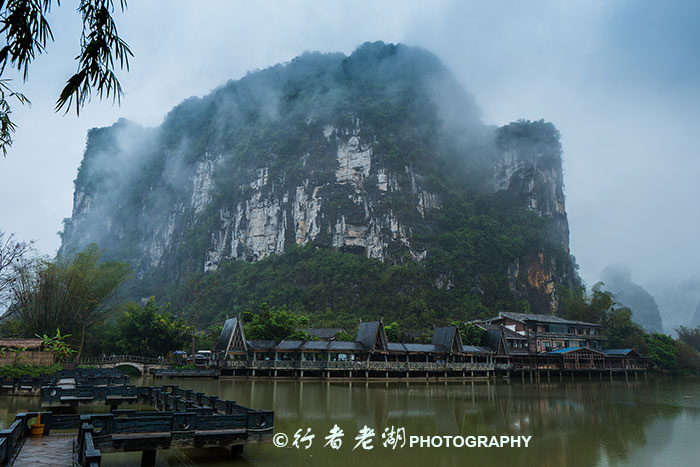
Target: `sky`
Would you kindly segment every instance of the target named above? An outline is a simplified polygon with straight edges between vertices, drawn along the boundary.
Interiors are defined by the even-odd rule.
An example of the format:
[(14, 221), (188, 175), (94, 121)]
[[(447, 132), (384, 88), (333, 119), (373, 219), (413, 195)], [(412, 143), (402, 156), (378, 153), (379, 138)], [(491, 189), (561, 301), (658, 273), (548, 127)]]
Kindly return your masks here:
[(32, 64), (27, 82), (7, 70), (2, 78), (14, 78), (12, 85), (32, 100), (31, 107), (13, 106), (13, 120), (19, 125), (14, 145), (0, 164), (0, 228), (22, 239), (35, 239), (40, 252), (51, 255), (58, 249), (62, 218), (71, 216), (73, 185), (89, 128), (107, 126), (123, 117), (147, 126), (159, 125), (168, 111), (186, 97), (205, 94), (230, 79), (237, 79), (254, 70), (285, 62), (306, 51), (351, 53), (361, 43), (374, 40), (420, 46), (437, 54), (477, 101), (486, 123), (501, 125), (520, 118), (551, 120), (561, 132), (572, 252), (580, 266), (579, 273), (589, 286), (598, 281), (601, 268), (616, 261), (630, 265), (635, 283), (668, 290), (675, 284), (700, 281), (700, 149), (700, 2), (690, 1), (473, 1), (235, 1), (131, 0), (127, 12), (115, 14), (119, 31), (134, 53), (129, 72), (118, 73), (125, 95), (120, 105), (94, 99), (80, 113), (56, 114), (52, 108), (67, 78), (75, 72), (81, 23), (78, 13), (66, 1), (49, 14), (55, 40)]

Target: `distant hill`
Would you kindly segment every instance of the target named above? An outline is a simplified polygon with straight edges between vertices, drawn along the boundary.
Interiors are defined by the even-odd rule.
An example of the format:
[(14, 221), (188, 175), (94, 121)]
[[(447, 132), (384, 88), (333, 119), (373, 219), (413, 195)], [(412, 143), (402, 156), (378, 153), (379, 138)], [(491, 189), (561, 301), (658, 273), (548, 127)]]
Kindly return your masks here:
[(600, 275), (601, 279), (604, 283), (605, 290), (612, 292), (615, 296), (618, 302), (630, 308), (633, 312), (632, 319), (641, 326), (648, 332), (662, 332), (663, 328), (658, 306), (654, 297), (641, 286), (632, 282), (631, 271), (627, 265), (621, 264), (612, 264), (605, 267)]
[(700, 301), (699, 301), (695, 310), (695, 311), (692, 322), (691, 323), (691, 327), (696, 327), (700, 326)]

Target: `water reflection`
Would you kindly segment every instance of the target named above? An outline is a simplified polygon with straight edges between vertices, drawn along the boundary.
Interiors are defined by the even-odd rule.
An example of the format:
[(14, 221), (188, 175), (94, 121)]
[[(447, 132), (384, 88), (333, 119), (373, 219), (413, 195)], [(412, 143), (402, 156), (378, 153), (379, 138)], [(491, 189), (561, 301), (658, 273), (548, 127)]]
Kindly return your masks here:
[[(396, 466), (433, 465), (523, 465), (554, 466), (652, 465), (672, 458), (677, 465), (692, 465), (697, 461), (693, 444), (684, 446), (679, 441), (686, 434), (700, 435), (700, 384), (696, 382), (660, 381), (619, 382), (557, 381), (529, 384), (500, 382), (420, 383), (347, 383), (237, 380), (170, 380), (174, 384), (235, 400), (244, 405), (275, 410), (276, 432), (284, 432), (292, 439), (296, 430), (309, 427), (316, 436), (310, 449), (276, 448), (270, 445), (246, 447), (245, 459), (236, 462), (227, 458), (226, 453), (201, 450), (160, 452), (158, 456), (158, 465), (297, 465), (314, 466), (363, 464)], [(405, 427), (407, 435), (533, 435), (529, 448), (406, 448), (393, 450), (381, 446), (383, 429), (390, 426)], [(357, 433), (366, 425), (375, 429), (374, 450), (352, 450)], [(343, 445), (338, 452), (323, 446), (325, 437), (335, 423), (344, 431)], [(139, 454), (106, 455), (104, 465), (139, 465)], [(2, 422), (11, 421), (21, 402), (2, 397)], [(148, 380), (133, 380), (134, 384), (154, 384)]]

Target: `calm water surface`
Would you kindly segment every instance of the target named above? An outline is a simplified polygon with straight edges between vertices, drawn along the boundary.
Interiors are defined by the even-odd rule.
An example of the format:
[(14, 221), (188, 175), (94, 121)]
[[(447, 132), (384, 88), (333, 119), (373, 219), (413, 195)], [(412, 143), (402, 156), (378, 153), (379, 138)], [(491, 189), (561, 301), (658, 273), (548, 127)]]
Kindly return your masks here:
[[(226, 398), (254, 408), (274, 409), (275, 413), (275, 431), (287, 434), (291, 442), (297, 430), (310, 428), (315, 437), (309, 449), (279, 448), (272, 445), (246, 446), (243, 460), (231, 460), (224, 451), (196, 450), (159, 451), (157, 465), (258, 466), (465, 466), (689, 466), (700, 465), (700, 382), (663, 380), (602, 382), (572, 381), (530, 384), (519, 381), (433, 383), (344, 383), (243, 380), (152, 380), (132, 378), (132, 384), (159, 384), (163, 381)], [(406, 435), (532, 435), (529, 448), (408, 448), (383, 448), (381, 434), (390, 426), (405, 428)], [(38, 409), (39, 399), (0, 396), (0, 423), (7, 428), (18, 411)], [(140, 453), (105, 454), (103, 466), (140, 465)], [(365, 425), (376, 430), (372, 450), (352, 449), (356, 445), (355, 437)], [(344, 431), (343, 446), (337, 451), (323, 446), (330, 429), (336, 424)]]

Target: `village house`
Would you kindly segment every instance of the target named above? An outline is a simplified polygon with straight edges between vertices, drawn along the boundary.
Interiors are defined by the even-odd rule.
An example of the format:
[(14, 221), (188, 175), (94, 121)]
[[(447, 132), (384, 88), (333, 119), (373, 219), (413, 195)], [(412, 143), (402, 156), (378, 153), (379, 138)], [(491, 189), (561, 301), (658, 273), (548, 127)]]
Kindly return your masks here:
[[(382, 321), (361, 322), (354, 341), (322, 340), (249, 340), (245, 338), (243, 324), (238, 317), (226, 320), (215, 349), (215, 358), (219, 366), (233, 375), (306, 377), (310, 376), (350, 378), (354, 376), (369, 377), (492, 377), (497, 371), (504, 372), (528, 370), (611, 370), (646, 369), (646, 359), (630, 349), (601, 350), (604, 326), (545, 315), (503, 312), (498, 317), (472, 323), (485, 331), (479, 345), (464, 345), (456, 325), (433, 328), (431, 343), (397, 343), (388, 341)], [(331, 331), (317, 333), (329, 338)]]
[(505, 336), (509, 346), (517, 352), (523, 350), (527, 353), (537, 353), (554, 351), (558, 349), (583, 347), (594, 350), (601, 350), (604, 339), (604, 325), (566, 319), (551, 315), (547, 315), (510, 312), (502, 312), (496, 317), (484, 320), (483, 325), (493, 325), (504, 328)]

